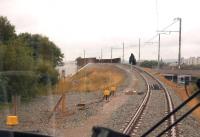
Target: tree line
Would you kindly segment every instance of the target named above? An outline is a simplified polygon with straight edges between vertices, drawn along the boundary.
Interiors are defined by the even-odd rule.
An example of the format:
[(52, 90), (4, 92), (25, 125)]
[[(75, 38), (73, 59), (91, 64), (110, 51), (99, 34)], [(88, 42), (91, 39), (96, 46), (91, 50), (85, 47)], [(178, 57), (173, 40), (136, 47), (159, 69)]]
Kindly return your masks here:
[(0, 102), (2, 102), (6, 99), (11, 100), (11, 95), (20, 95), (22, 99), (30, 99), (34, 97), (38, 94), (47, 91), (49, 86), (52, 86), (56, 84), (58, 80), (58, 73), (55, 68), (57, 66), (63, 64), (63, 59), (64, 55), (62, 54), (60, 49), (51, 41), (50, 41), (48, 37), (38, 34), (24, 33), (16, 34), (15, 27), (16, 26), (12, 25), (6, 17), (0, 16)]
[[(140, 65), (141, 67), (152, 68), (156, 68), (158, 65), (158, 61), (154, 60), (145, 60), (141, 62)], [(161, 68), (167, 65), (168, 64), (164, 63), (161, 59), (160, 64), (160, 68)]]

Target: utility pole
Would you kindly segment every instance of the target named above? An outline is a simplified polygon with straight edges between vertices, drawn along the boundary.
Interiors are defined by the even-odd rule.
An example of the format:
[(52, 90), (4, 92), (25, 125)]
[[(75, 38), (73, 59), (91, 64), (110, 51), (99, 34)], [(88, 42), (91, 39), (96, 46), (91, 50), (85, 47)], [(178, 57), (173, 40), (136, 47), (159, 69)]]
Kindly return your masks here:
[(86, 65), (86, 61), (85, 54), (85, 48), (84, 50), (84, 65)]
[(111, 64), (112, 62), (112, 46), (111, 48)]
[[(160, 36), (161, 34), (165, 34), (167, 33), (160, 32), (155, 36), (158, 36), (158, 42), (145, 42), (147, 43), (151, 43), (152, 44), (157, 43), (158, 45), (158, 60), (157, 69), (160, 69)], [(154, 38), (155, 38), (155, 37), (154, 36)]]
[(182, 19), (181, 18), (177, 18), (179, 21), (179, 48), (178, 61), (178, 68), (181, 69), (181, 31), (182, 27), (181, 29), (182, 25)]
[(138, 57), (139, 61), (139, 65), (140, 63), (140, 37), (139, 40), (139, 59)]
[(175, 18), (174, 21), (177, 20), (179, 21), (179, 30), (177, 31), (166, 31), (165, 29), (169, 28), (171, 26), (175, 23), (177, 22), (175, 22), (173, 23), (167, 27), (162, 31), (158, 31), (161, 32), (168, 32), (169, 34), (173, 32), (179, 32), (179, 44), (178, 57), (178, 69), (181, 69), (181, 39), (182, 25), (182, 18)]
[(124, 41), (123, 43), (123, 64), (124, 62)]
[(103, 54), (102, 47), (101, 50), (101, 59), (102, 61)]
[(160, 68), (160, 34), (159, 32), (158, 39), (158, 66), (157, 66), (159, 70)]
[(99, 63), (102, 63), (103, 53), (102, 47), (101, 49), (101, 57), (99, 57), (100, 59), (99, 58)]

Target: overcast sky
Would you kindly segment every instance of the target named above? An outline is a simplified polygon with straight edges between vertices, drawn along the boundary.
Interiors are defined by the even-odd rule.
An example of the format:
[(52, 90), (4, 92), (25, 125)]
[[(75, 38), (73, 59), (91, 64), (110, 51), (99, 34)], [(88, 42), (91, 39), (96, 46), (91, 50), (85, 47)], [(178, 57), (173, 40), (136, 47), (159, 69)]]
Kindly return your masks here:
[[(200, 56), (200, 18), (199, 16), (200, 10), (199, 6), (200, 4), (199, 0), (0, 0), (0, 16), (6, 16), (10, 20), (12, 24), (16, 26), (16, 32), (20, 33), (24, 32), (37, 33), (48, 36), (62, 51), (65, 55), (65, 60), (72, 60), (79, 56), (83, 56), (83, 50), (85, 49), (86, 53), (86, 57), (99, 57), (100, 55), (101, 47), (103, 50), (103, 58), (110, 58), (110, 47), (122, 47), (122, 42), (125, 42), (125, 57), (127, 60), (131, 52), (133, 52), (138, 60), (138, 39), (141, 38), (141, 59), (157, 59), (157, 45), (145, 45), (144, 42), (149, 40), (156, 34), (156, 30), (160, 30), (173, 22), (174, 17), (182, 17), (182, 57)], [(173, 33), (170, 35), (161, 35), (161, 59), (177, 59), (178, 55), (178, 33)], [(122, 57), (122, 50), (113, 50), (113, 57)], [(168, 29), (171, 30), (179, 30), (178, 22)], [(153, 40), (157, 42), (158, 37)]]

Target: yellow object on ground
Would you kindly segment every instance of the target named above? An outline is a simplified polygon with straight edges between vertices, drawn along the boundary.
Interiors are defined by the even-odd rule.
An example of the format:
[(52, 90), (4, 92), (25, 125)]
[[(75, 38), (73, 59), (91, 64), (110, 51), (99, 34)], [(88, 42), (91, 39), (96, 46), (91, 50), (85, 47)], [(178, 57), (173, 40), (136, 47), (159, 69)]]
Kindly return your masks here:
[(104, 96), (109, 96), (110, 95), (110, 91), (108, 90), (104, 90)]
[(6, 124), (10, 126), (18, 125), (19, 122), (18, 117), (19, 116), (7, 116), (7, 119)]

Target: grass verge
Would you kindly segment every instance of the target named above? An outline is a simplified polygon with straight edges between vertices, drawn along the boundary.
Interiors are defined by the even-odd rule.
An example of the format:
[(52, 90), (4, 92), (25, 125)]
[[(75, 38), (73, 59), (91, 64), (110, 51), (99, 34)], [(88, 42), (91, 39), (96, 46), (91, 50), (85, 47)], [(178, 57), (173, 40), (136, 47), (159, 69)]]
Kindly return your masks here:
[(69, 91), (88, 92), (100, 90), (102, 90), (106, 88), (111, 88), (109, 87), (113, 86), (117, 87), (121, 85), (125, 78), (125, 76), (124, 71), (114, 66), (107, 65), (94, 65), (96, 66), (89, 67), (82, 70), (77, 73), (73, 76), (64, 80), (60, 80), (57, 86), (55, 93), (60, 93)]

